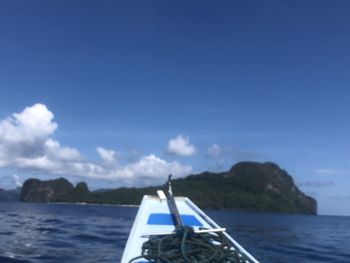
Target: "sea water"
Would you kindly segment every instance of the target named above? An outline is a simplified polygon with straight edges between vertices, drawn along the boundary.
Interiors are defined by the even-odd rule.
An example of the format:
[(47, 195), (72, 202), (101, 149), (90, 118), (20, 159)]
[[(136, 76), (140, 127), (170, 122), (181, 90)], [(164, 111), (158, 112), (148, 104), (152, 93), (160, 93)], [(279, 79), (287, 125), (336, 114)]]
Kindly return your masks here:
[[(128, 207), (92, 205), (52, 204), (35, 203), (3, 202), (0, 206), (0, 263), (15, 262), (64, 262), (71, 263), (120, 262), (124, 247), (138, 208)], [(294, 215), (251, 213), (205, 210), (219, 225), (227, 228), (228, 233), (233, 237), (262, 263), (319, 262), (334, 262), (350, 263), (350, 217)]]

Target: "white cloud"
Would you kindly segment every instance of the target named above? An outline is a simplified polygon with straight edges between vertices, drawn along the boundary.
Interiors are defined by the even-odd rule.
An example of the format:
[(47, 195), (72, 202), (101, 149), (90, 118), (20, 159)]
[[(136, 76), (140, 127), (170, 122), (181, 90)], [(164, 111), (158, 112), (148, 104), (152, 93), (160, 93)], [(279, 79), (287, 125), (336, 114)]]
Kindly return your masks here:
[(5, 166), (10, 165), (16, 159), (20, 157), (27, 158), (34, 158), (41, 155), (44, 151), (43, 146), (48, 137), (56, 130), (57, 124), (53, 122), (53, 115), (44, 104), (36, 104), (31, 107), (27, 107), (20, 113), (15, 113), (1, 121), (0, 119), (0, 166)]
[(175, 138), (169, 140), (167, 149), (169, 153), (182, 156), (191, 156), (195, 154), (197, 150), (196, 150), (195, 146), (190, 143), (189, 138), (190, 137), (186, 137), (180, 134)]
[(67, 147), (61, 147), (60, 143), (50, 138), (58, 126), (53, 120), (54, 116), (44, 104), (36, 104), (30, 107), (26, 107), (22, 112), (13, 114), (0, 122), (0, 166), (12, 166), (25, 169), (49, 171), (60, 167), (62, 162), (78, 161), (81, 157), (79, 152), (75, 149)]
[[(126, 183), (132, 183), (139, 184), (145, 178), (154, 180), (164, 178), (169, 174), (176, 176), (182, 176), (190, 174), (193, 171), (191, 166), (182, 165), (177, 162), (168, 162), (154, 155), (143, 156), (121, 167), (117, 162), (118, 154), (116, 151), (97, 146), (96, 150), (101, 159), (101, 162), (95, 163), (86, 160), (77, 149), (63, 146), (57, 141), (52, 138), (53, 134), (58, 126), (53, 120), (55, 116), (42, 104), (36, 104), (32, 106), (25, 108), (22, 112), (13, 114), (3, 120), (0, 120), (0, 167), (8, 167), (17, 168), (29, 172), (36, 172), (54, 175), (67, 176), (78, 176), (103, 179), (108, 180), (115, 180)], [(182, 147), (182, 154), (193, 154), (195, 150), (194, 146), (190, 145), (188, 139), (178, 135), (178, 146)], [(15, 174), (13, 178), (17, 184), (20, 183), (19, 177)]]
[(182, 165), (177, 162), (168, 162), (154, 155), (147, 155), (149, 156), (144, 156), (139, 160), (135, 162), (128, 164), (124, 166), (119, 166), (111, 168), (107, 166), (97, 164), (77, 162), (78, 163), (73, 163), (69, 169), (73, 174), (77, 175), (86, 176), (92, 178), (99, 178), (109, 180), (125, 180), (129, 182), (135, 182), (141, 178), (157, 179), (166, 178), (167, 175), (172, 174), (176, 177), (188, 175), (193, 171), (191, 166)]
[(23, 142), (28, 143), (34, 143), (41, 140), (45, 138), (51, 134), (55, 131), (57, 127), (56, 123), (52, 122), (54, 115), (49, 111), (45, 105), (41, 104), (37, 104), (26, 108), (20, 113), (15, 113), (0, 122), (0, 142), (15, 143), (19, 143)]
[(112, 164), (116, 162), (117, 154), (114, 150), (106, 149), (102, 147), (97, 147), (96, 150), (103, 162), (107, 164)]
[(22, 185), (22, 184), (21, 180), (19, 176), (15, 174), (13, 174), (12, 177), (17, 187), (21, 187)]
[(61, 147), (59, 142), (52, 139), (47, 139), (44, 144), (45, 149), (45, 153), (51, 158), (49, 159), (57, 160), (68, 161), (79, 160), (82, 158), (80, 153), (76, 149), (68, 147)]
[(192, 170), (191, 166), (185, 166), (181, 165), (177, 162), (167, 162), (159, 158), (154, 155), (150, 155), (142, 157), (138, 162), (126, 166), (122, 171), (130, 177), (134, 177), (136, 175), (155, 178), (159, 177), (163, 178), (171, 173), (175, 177), (183, 176), (190, 174)]
[(47, 156), (42, 156), (38, 157), (31, 158), (25, 157), (18, 157), (13, 161), (13, 165), (19, 168), (20, 168), (33, 171), (38, 170), (48, 172), (55, 171), (59, 170), (61, 166), (60, 162), (56, 162), (52, 160)]

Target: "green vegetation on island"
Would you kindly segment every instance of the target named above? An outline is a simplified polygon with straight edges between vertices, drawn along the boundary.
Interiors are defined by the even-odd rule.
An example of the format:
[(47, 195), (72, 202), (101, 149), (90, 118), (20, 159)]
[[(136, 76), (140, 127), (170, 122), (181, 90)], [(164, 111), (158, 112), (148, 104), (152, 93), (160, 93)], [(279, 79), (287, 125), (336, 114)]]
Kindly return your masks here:
[[(224, 209), (243, 211), (276, 212), (317, 214), (317, 204), (315, 199), (306, 195), (300, 191), (289, 174), (274, 163), (242, 162), (233, 166), (229, 171), (220, 173), (206, 172), (173, 180), (173, 188), (177, 196), (187, 196), (198, 205), (203, 208)], [(36, 179), (28, 179), (23, 185), (21, 195), (21, 201), (40, 202), (63, 202), (107, 204), (127, 204), (138, 205), (145, 194), (153, 195), (163, 186), (157, 186), (137, 188), (119, 188), (111, 190), (97, 191), (90, 191), (85, 182), (78, 183), (75, 187), (67, 179), (60, 178), (55, 180), (43, 181)]]

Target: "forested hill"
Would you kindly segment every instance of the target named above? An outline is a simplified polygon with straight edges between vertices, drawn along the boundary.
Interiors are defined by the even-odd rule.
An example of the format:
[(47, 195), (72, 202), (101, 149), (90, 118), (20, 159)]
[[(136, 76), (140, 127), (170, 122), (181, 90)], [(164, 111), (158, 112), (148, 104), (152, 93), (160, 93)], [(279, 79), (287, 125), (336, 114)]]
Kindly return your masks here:
[[(317, 204), (315, 199), (306, 195), (300, 191), (289, 174), (274, 163), (241, 162), (233, 166), (229, 171), (219, 173), (207, 172), (173, 180), (173, 190), (177, 196), (187, 196), (198, 205), (203, 208), (226, 209), (244, 211), (277, 212), (296, 213), (317, 214)], [(46, 202), (80, 202), (106, 204), (139, 204), (143, 195), (148, 194), (154, 195), (162, 186), (158, 186), (138, 188), (120, 188), (111, 190), (92, 192), (84, 182), (79, 183), (74, 187), (67, 179), (60, 178), (55, 180), (43, 181), (36, 179), (28, 179), (23, 185), (21, 195), (21, 201)]]

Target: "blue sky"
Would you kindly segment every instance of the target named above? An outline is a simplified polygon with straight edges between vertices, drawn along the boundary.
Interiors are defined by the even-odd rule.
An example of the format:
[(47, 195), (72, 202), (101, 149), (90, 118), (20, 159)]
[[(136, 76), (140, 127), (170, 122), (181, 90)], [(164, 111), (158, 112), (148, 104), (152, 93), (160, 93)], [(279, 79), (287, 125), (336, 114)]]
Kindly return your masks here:
[[(350, 214), (350, 142), (349, 138), (350, 60), (350, 3), (346, 1), (109, 1), (15, 1), (0, 1), (0, 178), (0, 187), (11, 187), (29, 177), (50, 178), (65, 176), (75, 182), (85, 180), (93, 188), (156, 183), (163, 181), (166, 173), (173, 172), (178, 176), (206, 170), (219, 171), (228, 169), (235, 163), (242, 160), (273, 161), (289, 172), (303, 191), (314, 196), (319, 201), (319, 212), (323, 214)], [(28, 123), (26, 116), (34, 121)]]

